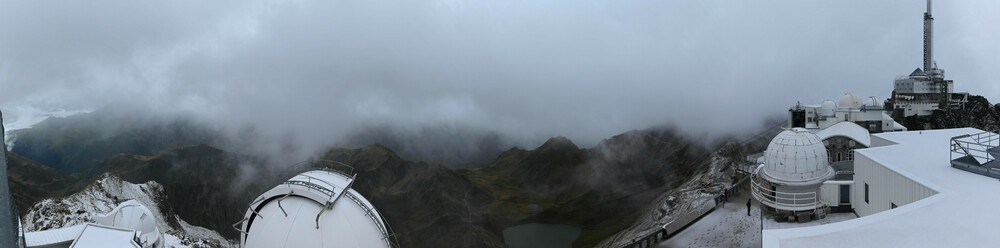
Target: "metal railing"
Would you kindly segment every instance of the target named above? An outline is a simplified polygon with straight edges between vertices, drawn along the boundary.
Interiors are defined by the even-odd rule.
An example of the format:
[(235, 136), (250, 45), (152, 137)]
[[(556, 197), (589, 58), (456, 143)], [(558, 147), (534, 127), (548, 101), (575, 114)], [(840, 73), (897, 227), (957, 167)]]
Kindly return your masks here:
[(951, 152), (950, 159), (953, 161), (960, 158), (967, 157), (974, 159), (980, 165), (984, 165), (998, 159), (990, 152), (999, 152), (995, 149), (1000, 146), (1000, 134), (997, 133), (1000, 129), (974, 134), (962, 135), (951, 138), (951, 144), (950, 148)]
[(398, 241), (396, 237), (389, 224), (384, 219), (380, 219), (381, 215), (375, 210), (373, 206), (370, 206), (353, 194), (348, 191), (346, 191), (341, 194), (348, 196), (346, 197), (351, 200), (360, 206), (365, 211), (367, 216), (377, 225), (381, 225), (385, 228), (379, 228), (384, 240), (388, 247), (398, 248)]
[(280, 184), (283, 185), (296, 185), (303, 186), (307, 188), (307, 190), (315, 190), (319, 192), (332, 198), (335, 194), (332, 188), (334, 186), (330, 185), (331, 189), (327, 189), (326, 187), (310, 182), (306, 181), (301, 181), (295, 180), (297, 181), (287, 181)]
[(763, 204), (779, 209), (797, 211), (814, 209), (822, 206), (817, 196), (817, 193), (813, 191), (801, 193), (786, 192), (771, 190), (768, 186), (764, 185), (761, 178), (755, 174), (751, 180), (752, 190), (752, 195)]

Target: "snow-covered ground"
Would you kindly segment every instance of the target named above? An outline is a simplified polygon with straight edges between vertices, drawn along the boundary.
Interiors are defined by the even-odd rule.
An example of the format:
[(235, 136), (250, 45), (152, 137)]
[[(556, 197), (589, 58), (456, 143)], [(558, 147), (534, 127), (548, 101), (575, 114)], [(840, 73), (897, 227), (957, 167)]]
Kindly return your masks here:
[(772, 218), (765, 218), (763, 224), (764, 230), (777, 229), (796, 228), (829, 224), (844, 221), (859, 218), (856, 214), (852, 212), (847, 213), (833, 213), (827, 214), (825, 218), (801, 223), (778, 222)]
[(650, 232), (660, 229), (667, 224), (696, 212), (700, 212), (701, 209), (714, 206), (713, 198), (722, 194), (724, 188), (729, 187), (728, 179), (734, 172), (727, 170), (723, 173), (716, 173), (724, 167), (721, 157), (713, 154), (711, 166), (705, 173), (695, 175), (676, 189), (661, 194), (654, 202), (655, 206), (651, 208), (645, 213), (630, 227), (601, 242), (595, 247), (621, 247), (627, 245), (634, 239), (646, 237)]
[(654, 247), (761, 247), (760, 213), (757, 202), (754, 202), (750, 212), (751, 216), (747, 216), (746, 202), (750, 194), (746, 190), (742, 193), (731, 197), (729, 202), (705, 216), (679, 233)]
[[(216, 232), (201, 227), (193, 226), (182, 220), (172, 213), (164, 213), (159, 206), (165, 196), (161, 185), (152, 181), (141, 184), (133, 184), (122, 180), (116, 176), (106, 174), (80, 192), (66, 197), (55, 199), (46, 199), (35, 204), (27, 213), (22, 222), (26, 232), (39, 231), (66, 227), (86, 223), (94, 223), (93, 216), (109, 212), (120, 203), (129, 200), (137, 200), (150, 209), (155, 217), (158, 226), (164, 233), (166, 247), (229, 247), (234, 245)], [(168, 221), (176, 221), (181, 228), (177, 229), (170, 226)]]

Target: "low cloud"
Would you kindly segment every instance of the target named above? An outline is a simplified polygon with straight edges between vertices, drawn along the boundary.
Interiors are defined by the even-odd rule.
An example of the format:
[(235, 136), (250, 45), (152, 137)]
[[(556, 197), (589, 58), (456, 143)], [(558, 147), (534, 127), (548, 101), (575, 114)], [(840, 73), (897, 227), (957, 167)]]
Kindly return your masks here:
[[(108, 0), (81, 2), (0, 2), (0, 66), (0, 110), (22, 105), (58, 107), (69, 110), (94, 109), (109, 105), (131, 105), (156, 113), (189, 113), (206, 122), (237, 134), (251, 130), (262, 140), (275, 140), (279, 147), (310, 149), (336, 144), (354, 130), (369, 126), (464, 126), (493, 131), (535, 145), (552, 136), (567, 136), (585, 148), (620, 132), (663, 124), (675, 125), (686, 132), (701, 134), (743, 132), (754, 128), (766, 117), (781, 113), (796, 101), (813, 104), (851, 90), (862, 96), (889, 96), (892, 78), (921, 65), (923, 2), (657, 1), (177, 1), (161, 2)], [(999, 101), (1000, 57), (987, 55), (1000, 54), (1000, 33), (988, 32), (1000, 23), (1000, 3), (976, 1), (947, 1), (935, 5), (937, 62), (956, 83), (956, 88)]]

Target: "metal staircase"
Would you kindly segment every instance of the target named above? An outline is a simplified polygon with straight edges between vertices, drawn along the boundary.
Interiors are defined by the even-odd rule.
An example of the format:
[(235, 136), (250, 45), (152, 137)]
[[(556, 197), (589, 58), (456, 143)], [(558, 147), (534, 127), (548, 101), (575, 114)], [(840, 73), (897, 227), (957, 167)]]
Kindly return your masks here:
[(996, 160), (1000, 157), (1000, 135), (997, 130), (994, 130), (981, 133), (957, 136), (951, 139), (951, 161), (952, 167), (963, 170), (987, 176), (1000, 179), (1000, 160)]

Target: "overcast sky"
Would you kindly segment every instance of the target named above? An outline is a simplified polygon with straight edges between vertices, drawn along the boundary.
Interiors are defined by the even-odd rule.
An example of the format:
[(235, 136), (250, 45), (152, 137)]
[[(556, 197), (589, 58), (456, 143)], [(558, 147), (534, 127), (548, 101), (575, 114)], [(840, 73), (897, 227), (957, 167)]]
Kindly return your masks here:
[[(923, 1), (807, 1), (643, 0), (635, 1), (465, 0), (182, 1), (0, 1), (0, 110), (37, 105), (48, 108), (93, 109), (110, 104), (123, 104), (164, 111), (192, 112), (207, 121), (232, 127), (250, 124), (277, 134), (291, 134), (307, 143), (324, 143), (362, 125), (387, 124), (406, 126), (457, 125), (487, 128), (518, 138), (541, 139), (562, 134), (585, 146), (628, 130), (670, 123), (692, 133), (738, 132), (757, 127), (765, 115), (780, 115), (797, 101), (814, 104), (852, 90), (860, 96), (889, 96), (893, 78), (921, 66)], [(983, 95), (994, 103), (1000, 99), (1000, 1), (938, 1), (934, 7), (937, 63), (955, 83), (957, 90)]]

